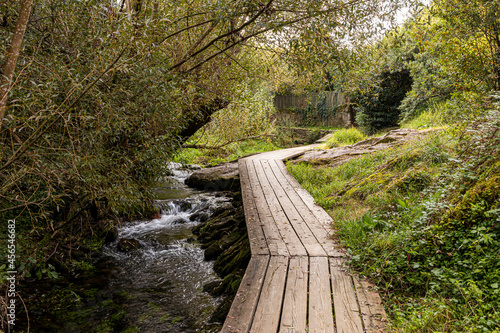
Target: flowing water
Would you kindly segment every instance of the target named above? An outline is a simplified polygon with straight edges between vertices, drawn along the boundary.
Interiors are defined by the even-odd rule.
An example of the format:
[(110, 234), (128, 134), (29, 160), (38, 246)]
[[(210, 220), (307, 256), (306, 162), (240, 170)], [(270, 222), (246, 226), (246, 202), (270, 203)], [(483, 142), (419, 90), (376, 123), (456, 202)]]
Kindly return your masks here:
[[(41, 309), (37, 309), (31, 314), (37, 318), (44, 316), (45, 328), (39, 325), (40, 330), (35, 329), (38, 320), (33, 321), (32, 329), (36, 332), (165, 332), (214, 332), (220, 330), (220, 325), (208, 324), (206, 322), (220, 300), (201, 291), (203, 285), (218, 278), (212, 270), (212, 263), (203, 260), (203, 251), (192, 239), (191, 228), (202, 221), (206, 220), (214, 208), (228, 203), (229, 199), (218, 196), (214, 193), (204, 193), (192, 190), (183, 185), (183, 180), (189, 175), (189, 171), (179, 169), (179, 165), (171, 165), (174, 175), (155, 187), (161, 214), (157, 219), (127, 223), (120, 227), (118, 240), (105, 246), (103, 258), (97, 264), (97, 271), (90, 277), (79, 277), (65, 280), (62, 284), (69, 284), (78, 304), (78, 309), (68, 314), (71, 319), (59, 324), (61, 316), (48, 315)], [(139, 249), (128, 252), (122, 252), (116, 249), (120, 238), (138, 240)], [(60, 283), (50, 287), (63, 289)], [(77, 324), (81, 320), (85, 324)]]

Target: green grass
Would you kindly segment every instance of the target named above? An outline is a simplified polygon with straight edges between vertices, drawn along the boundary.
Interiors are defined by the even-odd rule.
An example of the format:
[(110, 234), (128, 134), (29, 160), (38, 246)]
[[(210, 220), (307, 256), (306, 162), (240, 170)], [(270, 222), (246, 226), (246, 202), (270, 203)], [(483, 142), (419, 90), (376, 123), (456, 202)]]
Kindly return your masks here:
[(422, 129), (434, 127), (450, 127), (467, 122), (485, 112), (488, 102), (484, 101), (484, 97), (480, 94), (469, 92), (457, 92), (452, 94), (450, 98), (445, 101), (436, 101), (431, 103), (430, 106), (420, 112), (417, 116), (401, 125), (403, 127), (417, 129)]
[(364, 134), (356, 128), (352, 127), (347, 129), (342, 129), (335, 131), (325, 144), (326, 148), (331, 148), (353, 144), (363, 140), (367, 138), (365, 134)]
[(351, 160), (340, 166), (313, 166), (309, 164), (288, 164), (288, 169), (314, 198), (333, 218), (339, 243), (349, 251), (351, 268), (372, 279), (380, 288), (390, 320), (389, 332), (499, 332), (500, 322), (500, 264), (498, 259), (500, 235), (496, 226), (500, 220), (500, 140), (498, 114), (491, 114), (490, 118), (474, 124), (457, 138), (448, 131), (433, 133), (402, 145)]
[[(425, 229), (416, 221), (423, 221), (428, 202), (439, 197), (442, 192), (433, 190), (438, 187), (441, 174), (449, 161), (455, 154), (455, 141), (446, 133), (429, 134), (425, 139), (414, 140), (405, 145), (363, 156), (336, 167), (317, 167), (307, 164), (288, 164), (288, 170), (329, 214), (333, 217), (338, 240), (351, 256), (351, 266), (360, 273), (373, 279), (381, 289), (390, 319), (390, 332), (426, 332), (487, 331), (494, 327), (494, 318), (489, 321), (492, 326), (488, 326), (488, 316), (478, 304), (479, 298), (465, 296), (461, 299), (451, 297), (438, 288), (433, 289), (432, 284), (447, 286), (433, 274), (433, 267), (422, 269), (420, 261), (412, 259), (419, 253), (411, 254), (422, 240), (418, 233)], [(462, 293), (466, 295), (475, 291), (467, 291), (472, 287), (462, 287)]]
[[(441, 141), (438, 136), (432, 136), (424, 140), (416, 140), (405, 146), (382, 151), (355, 159), (338, 167), (332, 168), (327, 167), (323, 168), (314, 166), (306, 163), (292, 164), (288, 165), (289, 170), (297, 179), (313, 196), (318, 203), (336, 217), (358, 217), (369, 209), (373, 209), (378, 205), (384, 205), (389, 192), (393, 194), (397, 193), (404, 196), (407, 192), (405, 182), (411, 182), (409, 174), (414, 172), (415, 178), (422, 177), (422, 173), (434, 175), (437, 173), (431, 160), (439, 160), (440, 152), (436, 152), (428, 143), (434, 140)], [(419, 182), (418, 178), (412, 181)]]
[(450, 125), (450, 120), (446, 113), (446, 108), (444, 107), (444, 103), (437, 103), (422, 112), (415, 118), (401, 125), (405, 128), (416, 129), (423, 129), (435, 127), (444, 127)]
[(263, 139), (249, 140), (241, 142), (237, 142), (226, 146), (222, 149), (213, 150), (207, 149), (197, 149), (189, 148), (181, 149), (172, 161), (185, 164), (201, 164), (207, 166), (213, 166), (225, 162), (232, 161), (251, 154), (275, 150), (283, 148), (280, 144), (269, 139)]

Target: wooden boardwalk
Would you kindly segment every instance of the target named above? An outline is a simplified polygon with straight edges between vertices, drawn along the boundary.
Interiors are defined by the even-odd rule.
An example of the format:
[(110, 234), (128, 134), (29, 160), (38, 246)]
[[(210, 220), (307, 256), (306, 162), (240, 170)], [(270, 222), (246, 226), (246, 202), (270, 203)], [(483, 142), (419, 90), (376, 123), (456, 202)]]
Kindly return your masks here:
[(343, 332), (380, 332), (384, 331), (385, 313), (378, 296), (365, 281), (358, 281), (343, 269), (342, 253), (338, 251), (331, 237), (331, 217), (315, 203), (313, 199), (286, 170), (283, 160), (299, 155), (313, 146), (307, 146), (264, 153), (241, 159), (239, 165), (244, 208), (252, 255), (251, 259), (223, 327), (222, 332), (260, 332), (264, 333), (285, 332)]

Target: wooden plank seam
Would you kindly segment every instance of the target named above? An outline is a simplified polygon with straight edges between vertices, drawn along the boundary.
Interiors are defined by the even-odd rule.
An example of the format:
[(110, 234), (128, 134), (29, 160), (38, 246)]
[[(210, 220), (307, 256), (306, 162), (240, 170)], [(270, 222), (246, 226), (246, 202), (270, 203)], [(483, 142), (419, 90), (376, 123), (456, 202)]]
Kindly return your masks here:
[(221, 332), (268, 333), (274, 332), (287, 333), (305, 332), (342, 333), (374, 333), (383, 331), (386, 315), (378, 294), (372, 291), (364, 281), (359, 281), (343, 269), (342, 253), (334, 248), (327, 227), (333, 220), (324, 210), (315, 206), (314, 200), (286, 170), (282, 160), (302, 154), (309, 147), (301, 147), (256, 155), (239, 160), (240, 177), (245, 214), (252, 256)]

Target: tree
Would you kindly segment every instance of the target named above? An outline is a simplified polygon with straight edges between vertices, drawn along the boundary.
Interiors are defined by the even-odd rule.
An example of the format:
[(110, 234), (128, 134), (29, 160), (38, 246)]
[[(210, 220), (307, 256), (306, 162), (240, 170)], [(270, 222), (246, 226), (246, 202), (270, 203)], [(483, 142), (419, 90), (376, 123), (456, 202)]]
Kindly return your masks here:
[[(11, 89), (0, 134), (0, 213), (18, 219), (19, 223), (33, 229), (33, 237), (73, 228), (73, 235), (98, 233), (120, 218), (146, 216), (153, 211), (151, 190), (145, 185), (167, 174), (165, 161), (193, 134), (212, 119), (214, 114), (225, 108), (221, 116), (240, 102), (242, 85), (258, 87), (268, 73), (258, 58), (246, 56), (262, 48), (269, 49), (316, 27), (324, 31), (345, 25), (345, 30), (353, 27), (382, 2), (358, 0), (343, 2), (327, 0), (312, 1), (300, 0), (235, 1), (231, 0), (203, 1), (126, 1), (123, 6), (115, 1), (88, 0), (84, 1), (51, 0), (35, 2), (31, 19), (24, 37), (24, 48), (18, 59), (24, 69), (14, 73), (15, 88)], [(4, 22), (2, 17), (19, 17), (14, 8), (18, 1), (8, 0), (0, 6), (0, 41), (6, 41), (15, 28)], [(0, 44), (0, 63), (6, 62), (7, 45)], [(302, 36), (311, 45), (319, 41), (306, 33)], [(63, 231), (53, 241), (66, 242)]]
[(371, 134), (382, 129), (392, 127), (398, 125), (400, 112), (399, 107), (401, 102), (407, 93), (411, 88), (413, 80), (410, 75), (410, 71), (402, 65), (394, 70), (386, 69), (379, 74), (376, 79), (379, 83), (372, 86), (367, 93), (362, 93), (354, 94), (352, 98), (357, 110), (356, 121), (364, 128), (366, 132)]
[(1, 80), (0, 81), (0, 130), (1, 128), (6, 106), (8, 99), (8, 95), (12, 85), (12, 80), (21, 48), (22, 41), (24, 36), (30, 15), (33, 2), (33, 0), (21, 0), (21, 6), (15, 30), (14, 31), (11, 44), (9, 50), (4, 66)]
[[(481, 81), (486, 82), (490, 89), (500, 89), (500, 5), (499, 1), (481, 0), (464, 1), (456, 0), (436, 0), (432, 8), (431, 13), (440, 18), (446, 23), (442, 25), (443, 30), (449, 34), (448, 40), (454, 39), (462, 45), (459, 55), (454, 62), (460, 62), (459, 66), (460, 72), (471, 78)], [(487, 72), (483, 74), (479, 67), (485, 68)]]

